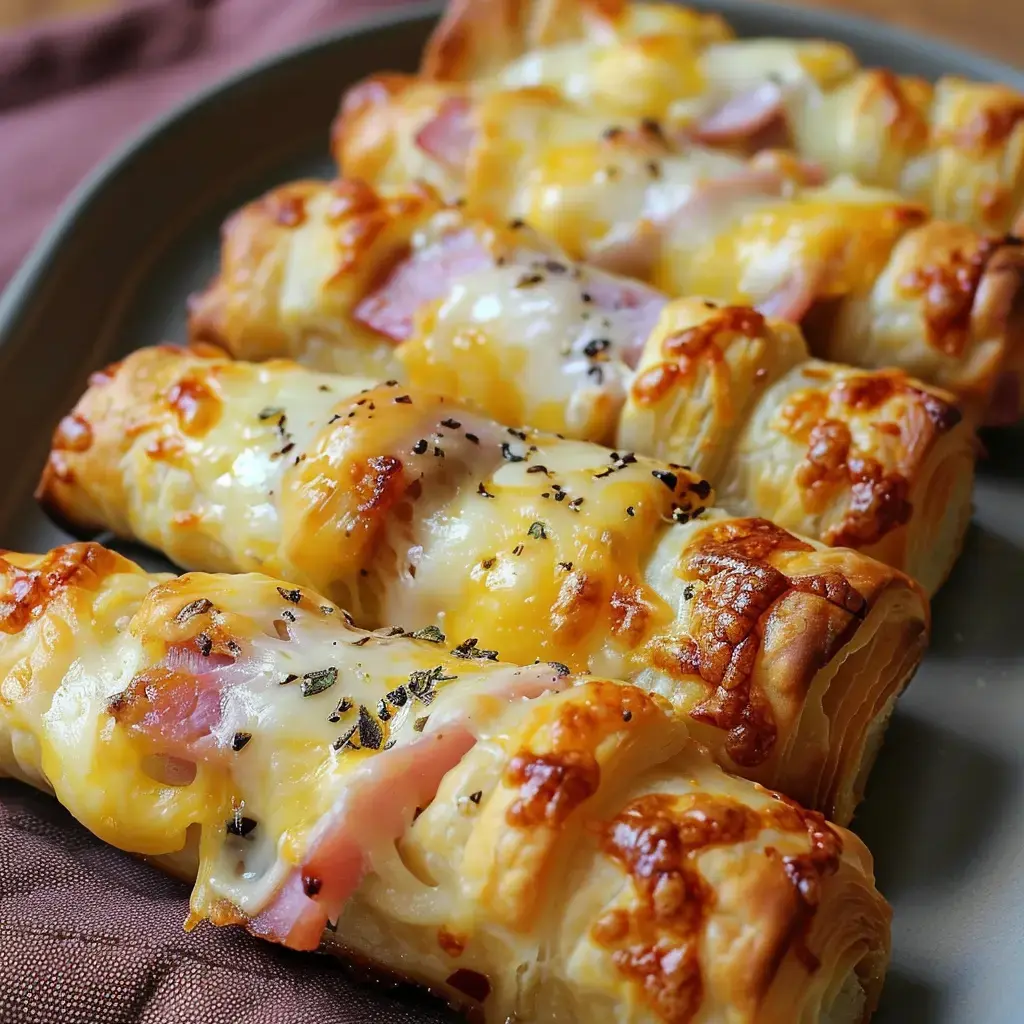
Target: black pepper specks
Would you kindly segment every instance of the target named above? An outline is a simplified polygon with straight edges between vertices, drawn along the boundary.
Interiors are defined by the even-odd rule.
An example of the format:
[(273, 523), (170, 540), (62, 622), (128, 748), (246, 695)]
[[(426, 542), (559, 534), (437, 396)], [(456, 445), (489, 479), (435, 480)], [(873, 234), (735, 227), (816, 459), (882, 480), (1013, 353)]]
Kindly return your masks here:
[(234, 815), (226, 822), (226, 829), (228, 834), (240, 837), (247, 837), (257, 826), (257, 822), (253, 819), (242, 815), (242, 806), (235, 807)]
[(231, 746), (232, 750), (236, 752), (240, 751), (249, 743), (252, 738), (252, 733), (239, 731), (235, 733), (232, 739)]
[(544, 275), (537, 273), (527, 273), (520, 276), (513, 286), (518, 289), (535, 286), (545, 280)]
[(503, 458), (507, 461), (515, 463), (525, 461), (525, 457), (512, 451), (511, 446), (508, 442), (501, 442), (501, 451)]
[(478, 485), (477, 494), (485, 498), (493, 498), (496, 496), (487, 490), (482, 480)]
[(332, 712), (328, 717), (328, 721), (332, 723), (336, 723), (349, 711), (354, 707), (353, 702), (347, 697), (343, 697)]
[(547, 539), (547, 534), (545, 526), (542, 522), (536, 521), (529, 526), (528, 534), (531, 538), (540, 540)]
[(678, 478), (676, 474), (670, 471), (664, 470), (652, 470), (652, 476), (666, 486), (669, 490), (674, 491), (678, 483)]
[(427, 450), (428, 446), (426, 439), (419, 439), (413, 444), (412, 449), (413, 454), (420, 455), (424, 454)]

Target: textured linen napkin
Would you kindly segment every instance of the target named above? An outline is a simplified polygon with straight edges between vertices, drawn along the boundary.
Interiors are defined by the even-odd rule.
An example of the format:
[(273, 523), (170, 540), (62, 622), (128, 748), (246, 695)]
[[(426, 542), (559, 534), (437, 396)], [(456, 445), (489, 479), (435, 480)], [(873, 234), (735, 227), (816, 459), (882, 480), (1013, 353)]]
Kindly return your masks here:
[(394, 0), (134, 0), (113, 12), (0, 37), (0, 290), (4, 286), (60, 204), (88, 171), (147, 123), (196, 90), (265, 55), (356, 19), (400, 5)]
[[(367, 978), (327, 956), (297, 954), (251, 938), (239, 929), (203, 925), (187, 936), (181, 928), (187, 912), (188, 887), (93, 838), (52, 799), (10, 780), (0, 780), (0, 1023), (5, 1024), (134, 1024), (435, 1024), (456, 1018), (415, 990)], [(0, 38), (0, 287), (4, 285), (60, 203), (90, 169), (141, 126), (196, 89), (269, 52), (390, 5), (384, 0), (141, 0), (109, 14)]]

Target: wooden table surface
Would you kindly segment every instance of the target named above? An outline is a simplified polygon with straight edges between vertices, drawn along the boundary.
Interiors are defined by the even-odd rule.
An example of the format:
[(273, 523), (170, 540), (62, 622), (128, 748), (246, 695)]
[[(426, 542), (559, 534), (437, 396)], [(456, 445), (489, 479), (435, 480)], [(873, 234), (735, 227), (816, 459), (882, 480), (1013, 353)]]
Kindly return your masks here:
[[(828, 7), (864, 15), (950, 40), (960, 45), (999, 57), (1016, 67), (1024, 69), (1024, 0), (789, 0), (804, 6)], [(0, 30), (42, 19), (82, 13), (114, 6), (124, 0), (0, 0)]]

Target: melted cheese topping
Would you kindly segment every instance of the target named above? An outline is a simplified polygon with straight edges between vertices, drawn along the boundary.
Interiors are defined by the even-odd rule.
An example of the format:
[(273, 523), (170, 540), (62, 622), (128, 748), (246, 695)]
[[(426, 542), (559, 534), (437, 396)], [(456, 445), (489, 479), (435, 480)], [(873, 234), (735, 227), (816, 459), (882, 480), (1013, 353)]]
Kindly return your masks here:
[[(337, 607), (314, 595), (263, 576), (152, 576), (96, 546), (78, 545), (43, 558), (7, 556), (36, 571), (83, 561), (98, 573), (94, 591), (62, 590), (36, 604), (44, 619), (4, 641), (4, 725), (36, 736), (42, 772), (64, 805), (95, 834), (127, 850), (156, 856), (183, 849), (193, 826), (202, 827), (200, 878), (192, 901), (193, 917), (252, 918), (271, 902), (290, 872), (304, 864), (370, 768), (386, 771), (390, 752), (426, 742), (456, 725), (483, 731), (525, 681), (527, 694), (558, 687), (562, 671), (543, 666), (522, 671), (488, 661), (471, 649), (453, 657), (436, 630), (425, 640), (354, 629)], [(348, 822), (369, 865), (393, 859), (393, 837), (369, 820)], [(29, 690), (17, 683), (29, 647), (40, 665)], [(89, 640), (68, 633), (77, 619), (88, 630)], [(396, 801), (402, 779), (393, 780)]]
[(506, 424), (530, 423), (541, 429), (602, 442), (611, 439), (632, 371), (630, 365), (653, 317), (647, 307), (659, 305), (659, 297), (622, 280), (608, 282), (622, 294), (603, 303), (601, 290), (608, 278), (594, 271), (558, 260), (535, 259), (462, 275), (455, 280), (446, 298), (419, 315), (417, 335), (397, 352), (410, 382), (475, 404)]
[[(85, 450), (61, 452), (69, 478), (50, 480), (60, 495), (91, 491), (116, 507), (133, 506), (124, 532), (161, 544), (173, 558), (214, 548), (226, 567), (245, 568), (257, 537), (268, 542), (263, 561), (281, 576), (317, 586), (365, 623), (438, 623), (452, 638), (470, 639), (517, 662), (551, 657), (573, 668), (638, 679), (673, 699), (699, 722), (716, 754), (770, 784), (801, 725), (807, 687), (836, 673), (836, 686), (844, 685), (836, 658), (868, 610), (905, 596), (894, 622), (876, 621), (869, 629), (923, 636), (927, 604), (915, 585), (895, 571), (847, 551), (836, 569), (832, 554), (760, 520), (711, 519), (711, 485), (683, 467), (536, 432), (506, 428), (448, 400), (392, 383), (369, 389), (328, 409), (309, 445), (286, 452), (292, 460), (263, 499), (275, 509), (254, 535), (244, 516), (218, 527), (204, 516), (210, 495), (221, 497), (216, 464), (198, 456), (175, 467), (190, 476), (190, 500), (197, 522), (171, 530), (157, 503), (136, 504), (127, 497), (152, 477), (142, 454), (159, 439), (169, 445), (181, 423), (165, 416), (153, 421), (153, 433), (126, 434), (107, 411), (122, 408), (116, 394), (131, 391), (137, 407), (160, 410), (166, 392), (147, 388), (221, 373), (264, 375), (276, 369), (232, 364), (161, 350), (132, 354), (111, 382), (98, 383), (77, 412), (98, 439)], [(250, 445), (242, 437), (261, 410), (251, 399), (226, 406), (217, 422), (234, 423), (237, 459)], [(307, 414), (323, 376), (306, 372), (308, 389), (288, 392)], [(735, 672), (747, 687), (725, 704), (717, 687)], [(886, 688), (898, 692), (908, 674), (897, 665), (882, 669)], [(96, 473), (111, 457), (119, 449), (123, 474)], [(293, 382), (305, 371), (277, 366)], [(749, 703), (751, 719), (745, 724), (737, 717)], [(114, 483), (125, 490), (119, 498), (105, 489)], [(736, 596), (756, 590), (752, 604)]]
[[(202, 834), (190, 925), (205, 916), (300, 948), (320, 941), (321, 916), (311, 934), (299, 933), (298, 908), (315, 907), (334, 888), (338, 920), (325, 939), (439, 988), (454, 999), (483, 1005), (489, 1021), (548, 1012), (612, 1024), (609, 1002), (634, 1006), (639, 1019), (653, 1021), (680, 983), (676, 971), (637, 976), (632, 948), (622, 957), (622, 921), (655, 927), (662, 952), (685, 959), (687, 988), (697, 987), (693, 1007), (719, 1017), (751, 1002), (781, 1009), (765, 1019), (781, 1024), (794, 1006), (829, 1004), (832, 981), (856, 971), (865, 1004), (876, 1000), (887, 951), (888, 908), (872, 886), (870, 856), (857, 838), (772, 793), (720, 772), (663, 703), (633, 687), (591, 678), (568, 685), (559, 667), (521, 669), (489, 663), (463, 645), (448, 652), (437, 631), (424, 640), (356, 631), (323, 597), (261, 575), (154, 577), (97, 545), (73, 545), (40, 557), (7, 554), (0, 564), (6, 583), (2, 617), (4, 686), (0, 731), (23, 730), (48, 751), (45, 771), (65, 805), (96, 833), (135, 853), (173, 852), (162, 862), (187, 872), (197, 825)], [(18, 653), (66, 629), (73, 621), (77, 630), (40, 657), (30, 692), (19, 691)], [(645, 848), (654, 834), (675, 836), (680, 859), (659, 859), (655, 876), (629, 852)], [(413, 753), (439, 749), (452, 728), (468, 729), (470, 742), (441, 769)], [(651, 898), (683, 877), (692, 885), (684, 905)], [(814, 905), (801, 903), (795, 872), (816, 884)], [(88, 742), (64, 747), (51, 745), (64, 727)], [(436, 774), (425, 792), (416, 781), (421, 772)]]
[(816, 40), (735, 40), (707, 45), (707, 41), (671, 31), (648, 33), (611, 42), (578, 41), (533, 49), (510, 63), (492, 79), (478, 83), (481, 90), (547, 86), (581, 107), (598, 107), (606, 117), (652, 117), (666, 120), (671, 125), (684, 125), (703, 114), (713, 111), (730, 97), (745, 93), (770, 80), (783, 86), (793, 104), (801, 94), (816, 96), (848, 78), (858, 68), (852, 52), (842, 45)]
[(820, 277), (814, 292), (818, 298), (840, 297), (868, 290), (889, 261), (896, 242), (922, 215), (889, 192), (862, 189), (851, 182), (839, 181), (826, 188), (809, 190), (788, 200), (760, 200), (760, 207), (745, 211), (738, 205), (727, 210), (727, 222), (707, 241), (683, 229), (670, 235), (654, 278), (657, 285), (674, 294), (711, 294), (736, 302), (757, 302), (765, 299), (799, 273)]

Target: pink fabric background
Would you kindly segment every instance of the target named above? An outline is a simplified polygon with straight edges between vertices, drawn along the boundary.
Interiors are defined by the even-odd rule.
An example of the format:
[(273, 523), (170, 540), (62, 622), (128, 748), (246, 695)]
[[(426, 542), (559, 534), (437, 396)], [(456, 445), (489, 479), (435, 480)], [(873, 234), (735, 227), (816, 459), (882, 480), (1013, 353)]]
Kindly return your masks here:
[(0, 39), (0, 288), (7, 282), (61, 202), (88, 171), (146, 123), (198, 89), (263, 56), (360, 17), (399, 5), (393, 0), (205, 0), (137, 0), (117, 13)]

